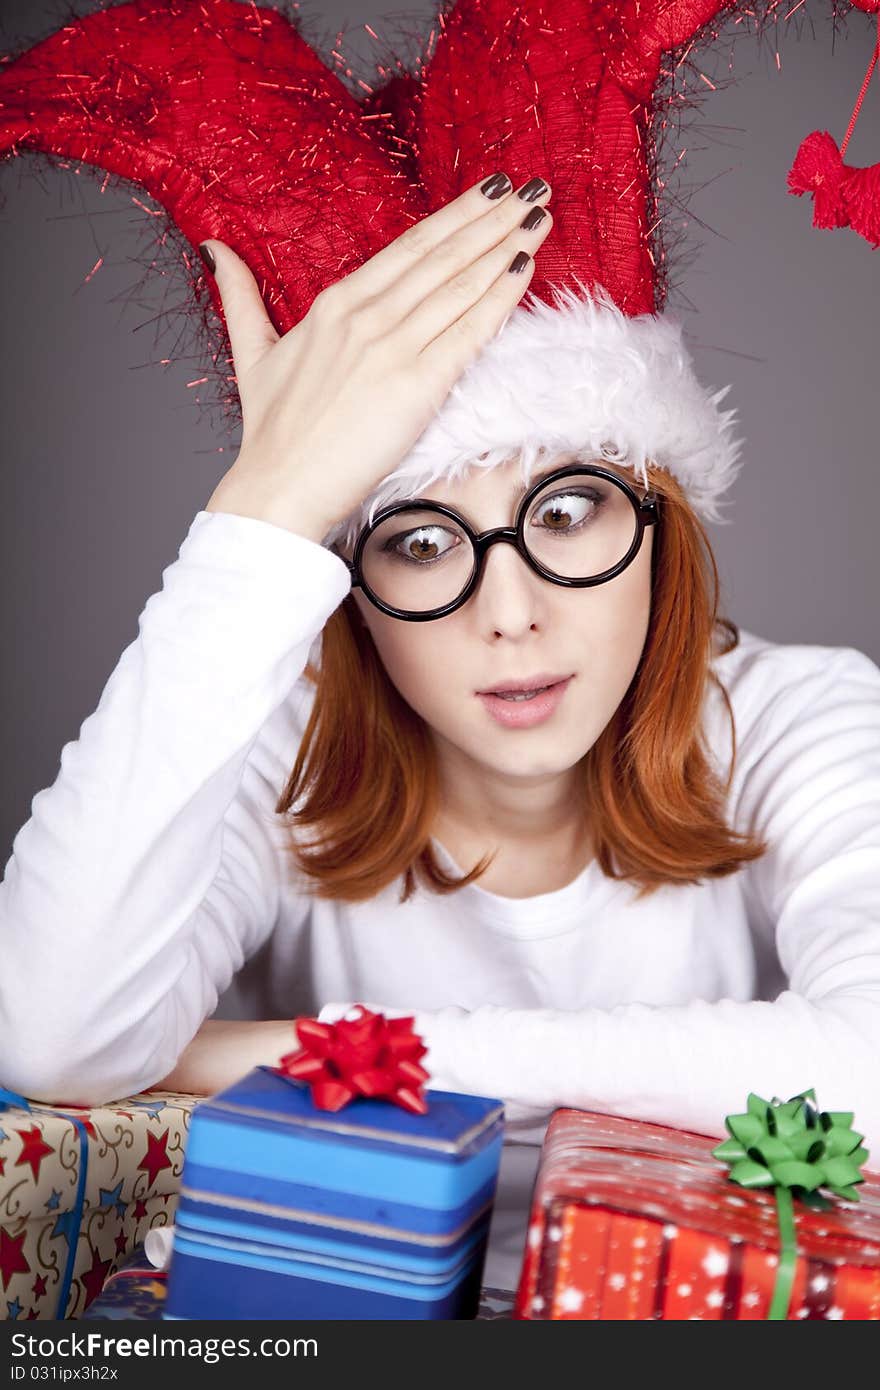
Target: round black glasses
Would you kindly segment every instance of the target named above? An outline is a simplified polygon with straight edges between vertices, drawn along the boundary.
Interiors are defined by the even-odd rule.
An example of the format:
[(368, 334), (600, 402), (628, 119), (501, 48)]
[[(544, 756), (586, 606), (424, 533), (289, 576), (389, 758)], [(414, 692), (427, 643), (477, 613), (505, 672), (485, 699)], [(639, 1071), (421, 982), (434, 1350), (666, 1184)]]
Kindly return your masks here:
[(488, 549), (497, 542), (510, 542), (533, 571), (550, 583), (573, 587), (590, 587), (610, 581), (628, 567), (639, 552), (646, 528), (659, 522), (659, 499), (652, 491), (640, 496), (636, 489), (609, 469), (596, 465), (574, 464), (560, 469), (533, 483), (518, 506), (515, 525), (476, 533), (464, 517), (444, 504), (426, 499), (395, 503), (382, 509), (359, 534), (351, 561), (345, 561), (352, 576), (352, 587), (360, 587), (369, 601), (382, 612), (405, 621), (428, 621), (444, 617), (462, 606), (477, 588)]

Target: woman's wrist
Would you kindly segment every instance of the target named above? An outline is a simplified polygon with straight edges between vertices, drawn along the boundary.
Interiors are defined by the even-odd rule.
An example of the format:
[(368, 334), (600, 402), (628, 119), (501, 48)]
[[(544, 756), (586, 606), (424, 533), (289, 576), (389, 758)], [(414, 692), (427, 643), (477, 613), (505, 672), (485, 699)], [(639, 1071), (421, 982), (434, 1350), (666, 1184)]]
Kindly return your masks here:
[(204, 1022), (198, 1032), (181, 1055), (173, 1070), (152, 1088), (198, 1095), (212, 1095), (237, 1081), (258, 1065), (275, 1065), (285, 1053), (296, 1050), (298, 1043), (292, 1020), (250, 1021), (210, 1020)]
[(259, 488), (254, 480), (260, 474), (252, 467), (243, 471), (239, 467), (240, 456), (220, 481), (203, 510), (225, 512), (265, 521), (320, 544), (334, 523), (325, 517), (310, 503), (308, 498), (291, 491), (288, 486), (283, 493), (265, 468), (266, 483), (264, 488)]

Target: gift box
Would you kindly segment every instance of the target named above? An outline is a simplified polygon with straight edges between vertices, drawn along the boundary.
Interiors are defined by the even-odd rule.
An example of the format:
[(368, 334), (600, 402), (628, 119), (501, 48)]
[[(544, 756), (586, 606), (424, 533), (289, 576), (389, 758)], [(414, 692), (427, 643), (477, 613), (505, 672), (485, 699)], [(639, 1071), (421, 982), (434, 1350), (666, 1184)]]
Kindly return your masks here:
[(173, 1222), (179, 1192), (190, 1117), (196, 1097), (153, 1090), (106, 1106), (92, 1108), (45, 1104), (0, 1091), (0, 1317), (11, 1320), (79, 1318), (101, 1291), (104, 1281), (153, 1226)]
[[(134, 1320), (161, 1320), (167, 1289), (167, 1271), (155, 1268), (146, 1256), (143, 1246), (139, 1246), (121, 1262), (118, 1269), (109, 1276), (102, 1291), (83, 1315), (83, 1319)], [(477, 1320), (505, 1320), (511, 1318), (514, 1299), (513, 1291), (484, 1286), (481, 1293)]]
[[(764, 1319), (768, 1317), (780, 1256), (780, 1229), (774, 1191), (739, 1187), (713, 1152), (718, 1139), (614, 1116), (562, 1109), (555, 1112), (547, 1129), (531, 1205), (528, 1237), (514, 1311), (514, 1318), (646, 1320)], [(834, 1200), (824, 1212), (793, 1202), (797, 1254), (787, 1318), (880, 1319), (880, 1174), (865, 1172), (856, 1201)]]
[(193, 1114), (177, 1216), (164, 1317), (171, 1319), (440, 1319), (476, 1317), (503, 1139), (503, 1104), (498, 1100), (437, 1090), (427, 1093), (427, 1113), (412, 1113), (389, 1100), (359, 1096), (337, 1112), (318, 1108), (308, 1084), (262, 1065), (218, 1095), (198, 1103)]
[(146, 1255), (143, 1245), (139, 1245), (120, 1262), (117, 1269), (109, 1275), (101, 1292), (82, 1315), (82, 1320), (160, 1320), (167, 1287), (167, 1271), (155, 1268)]

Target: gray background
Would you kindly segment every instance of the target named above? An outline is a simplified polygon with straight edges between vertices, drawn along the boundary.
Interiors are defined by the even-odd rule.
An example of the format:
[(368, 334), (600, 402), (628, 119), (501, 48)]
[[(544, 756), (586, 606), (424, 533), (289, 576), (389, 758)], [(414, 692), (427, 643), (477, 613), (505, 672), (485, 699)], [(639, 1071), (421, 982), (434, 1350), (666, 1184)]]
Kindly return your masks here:
[[(125, 646), (137, 636), (137, 617), (177, 552), (190, 524), (235, 456), (236, 440), (220, 411), (186, 386), (205, 371), (181, 318), (167, 311), (188, 298), (184, 267), (174, 263), (143, 284), (142, 259), (151, 221), (120, 187), (99, 193), (100, 174), (41, 169), (26, 155), (0, 166), (0, 274), (2, 278), (2, 467), (0, 629), (4, 659), (0, 729), (0, 862), (5, 862), (35, 793), (55, 780), (62, 744), (76, 737)], [(742, 626), (775, 641), (857, 646), (880, 662), (875, 498), (878, 455), (876, 327), (880, 255), (852, 231), (814, 231), (808, 202), (786, 193), (786, 174), (800, 140), (814, 129), (828, 129), (841, 141), (868, 63), (875, 31), (868, 16), (856, 11), (835, 31), (826, 0), (807, 0), (793, 23), (778, 30), (779, 67), (772, 37), (730, 36), (703, 66), (716, 85), (727, 79), (731, 55), (735, 81), (709, 95), (684, 135), (690, 261), (668, 303), (681, 316), (699, 375), (708, 386), (733, 385), (726, 404), (738, 407), (747, 460), (725, 510), (731, 524), (709, 528), (722, 580), (722, 610)], [(407, 34), (428, 33), (438, 6), (430, 0), (403, 9), (383, 0), (301, 6), (305, 36), (326, 56), (339, 27), (356, 64), (372, 50), (361, 26), (368, 21), (405, 52)], [(94, 3), (0, 0), (1, 47), (43, 37), (71, 14), (89, 13)], [(880, 158), (880, 73), (872, 82), (846, 161), (865, 166)], [(191, 356), (166, 367), (159, 360), (181, 352), (181, 341)]]

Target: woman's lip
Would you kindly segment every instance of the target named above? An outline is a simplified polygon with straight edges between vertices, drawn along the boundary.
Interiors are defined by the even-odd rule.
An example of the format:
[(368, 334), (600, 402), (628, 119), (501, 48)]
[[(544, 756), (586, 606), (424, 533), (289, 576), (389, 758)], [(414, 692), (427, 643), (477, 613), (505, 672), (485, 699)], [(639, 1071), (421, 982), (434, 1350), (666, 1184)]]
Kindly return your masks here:
[(520, 694), (559, 684), (566, 680), (571, 679), (571, 673), (566, 677), (557, 677), (550, 673), (541, 673), (529, 684), (514, 684), (510, 682), (503, 682), (498, 686), (475, 692), (479, 695), (512, 694)]
[(531, 699), (519, 701), (505, 699), (492, 693), (479, 693), (479, 697), (485, 708), (492, 718), (503, 727), (512, 729), (530, 728), (552, 717), (562, 700), (572, 678), (571, 676), (555, 683)]

